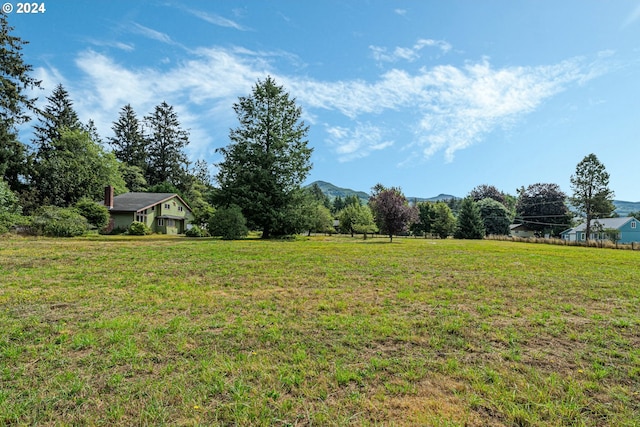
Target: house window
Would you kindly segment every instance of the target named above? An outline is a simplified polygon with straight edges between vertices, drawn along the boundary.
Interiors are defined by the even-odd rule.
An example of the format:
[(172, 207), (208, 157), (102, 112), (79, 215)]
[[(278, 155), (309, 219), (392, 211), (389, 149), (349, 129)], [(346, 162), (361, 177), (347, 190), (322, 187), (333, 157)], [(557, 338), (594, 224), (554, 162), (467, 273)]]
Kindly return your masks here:
[(137, 212), (136, 215), (136, 221), (146, 223), (147, 218), (146, 209), (145, 211)]
[(158, 226), (164, 226), (164, 219), (158, 218)]
[(170, 209), (171, 205), (167, 203), (168, 204), (164, 204), (164, 208), (168, 210)]
[(168, 227), (173, 227), (175, 226), (174, 221), (173, 219), (168, 219), (167, 224)]
[(579, 235), (581, 235), (581, 240), (585, 240), (585, 233), (583, 232)]
[(636, 223), (637, 222), (633, 221), (631, 223), (631, 228), (634, 229), (636, 228)]
[(178, 211), (181, 212), (183, 211), (183, 207), (182, 206), (178, 206)]

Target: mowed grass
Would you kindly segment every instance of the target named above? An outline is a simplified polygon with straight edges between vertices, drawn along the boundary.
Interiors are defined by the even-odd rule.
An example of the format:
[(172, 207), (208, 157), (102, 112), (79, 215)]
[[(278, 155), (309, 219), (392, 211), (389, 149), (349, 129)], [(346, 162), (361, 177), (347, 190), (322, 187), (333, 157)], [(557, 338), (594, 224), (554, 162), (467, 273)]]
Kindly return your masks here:
[(57, 240), (16, 238), (0, 240), (0, 425), (277, 425), (590, 426), (640, 426), (640, 252), (500, 242), (409, 239), (388, 240), (314, 237), (285, 242), (252, 240), (232, 242), (151, 236), (142, 238), (102, 237)]

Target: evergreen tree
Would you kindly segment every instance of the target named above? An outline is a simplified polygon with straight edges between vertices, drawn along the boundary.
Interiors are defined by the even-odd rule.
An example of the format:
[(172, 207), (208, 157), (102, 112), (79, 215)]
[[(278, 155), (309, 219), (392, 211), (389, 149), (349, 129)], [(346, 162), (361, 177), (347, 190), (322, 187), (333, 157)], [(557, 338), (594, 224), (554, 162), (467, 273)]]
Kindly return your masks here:
[(14, 191), (20, 191), (25, 187), (24, 183), (29, 173), (29, 160), (27, 148), (24, 144), (19, 141), (15, 132), (10, 130), (4, 123), (0, 125), (0, 177), (4, 178), (9, 186)]
[(595, 154), (591, 154), (587, 156), (577, 165), (575, 174), (570, 178), (573, 195), (570, 200), (572, 205), (578, 209), (585, 217), (586, 221), (586, 228), (585, 232), (587, 241), (590, 239), (591, 223), (593, 219), (609, 217), (614, 210), (613, 199), (614, 193), (609, 188), (609, 174), (606, 170), (605, 166), (599, 161)]
[(50, 151), (54, 149), (64, 130), (83, 130), (84, 128), (79, 119), (77, 114), (73, 108), (73, 104), (66, 89), (59, 83), (47, 99), (48, 103), (41, 113), (39, 118), (40, 124), (34, 127), (34, 142), (38, 149), (38, 157), (42, 158), (47, 156)]
[(310, 194), (313, 199), (318, 202), (327, 209), (331, 209), (332, 206), (329, 198), (321, 189), (317, 183), (312, 184), (307, 190)]
[(418, 211), (418, 218), (416, 222), (412, 225), (412, 232), (416, 235), (422, 234), (426, 238), (428, 234), (432, 232), (432, 227), (435, 217), (434, 203), (428, 202), (420, 202), (416, 204)]
[(184, 190), (184, 182), (188, 167), (187, 157), (184, 151), (189, 142), (189, 133), (181, 128), (177, 115), (171, 105), (163, 102), (155, 108), (153, 113), (145, 117), (145, 121), (151, 132), (146, 136), (147, 146), (147, 157), (146, 178), (149, 185), (153, 185), (168, 182)]
[(333, 201), (331, 209), (332, 213), (336, 214), (346, 207), (345, 203), (341, 196), (336, 196)]
[(454, 237), (458, 239), (482, 239), (485, 234), (485, 227), (478, 207), (471, 197), (467, 197), (462, 202), (460, 206), (460, 210), (457, 221)]
[(29, 111), (36, 112), (35, 103), (37, 99), (29, 97), (26, 92), (40, 87), (41, 83), (29, 75), (33, 70), (31, 65), (25, 64), (23, 60), (22, 49), (28, 42), (11, 34), (15, 28), (9, 25), (6, 13), (0, 13), (0, 86), (3, 90), (0, 90), (0, 177), (4, 177), (11, 190), (16, 191), (22, 189), (24, 179), (28, 173), (27, 150), (26, 146), (19, 141), (16, 127), (30, 120)]
[(269, 76), (265, 81), (258, 81), (249, 97), (240, 97), (234, 108), (240, 124), (230, 132), (231, 145), (217, 150), (225, 159), (218, 165), (219, 169), (216, 179), (220, 186), (215, 198), (219, 206), (239, 205), (250, 226), (261, 229), (263, 238), (269, 238), (274, 235), (286, 235), (300, 231), (304, 224), (303, 218), (298, 213), (300, 204), (305, 203), (301, 185), (311, 168), (310, 158), (312, 149), (308, 147), (306, 138), (308, 128), (301, 119), (302, 110), (282, 87)]
[(141, 124), (138, 119), (135, 112), (129, 103), (120, 110), (118, 121), (113, 122), (112, 128), (114, 135), (108, 139), (109, 144), (113, 147), (113, 151), (117, 159), (131, 166), (139, 167), (143, 172), (146, 169), (147, 155), (145, 148), (146, 144)]

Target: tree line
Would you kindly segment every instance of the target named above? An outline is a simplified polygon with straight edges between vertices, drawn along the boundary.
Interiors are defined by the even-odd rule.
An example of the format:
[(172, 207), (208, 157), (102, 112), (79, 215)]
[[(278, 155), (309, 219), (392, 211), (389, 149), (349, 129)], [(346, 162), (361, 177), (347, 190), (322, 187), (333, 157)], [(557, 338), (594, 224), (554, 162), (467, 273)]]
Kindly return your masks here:
[[(77, 223), (80, 230), (83, 220), (99, 228), (108, 214), (100, 203), (105, 185), (112, 185), (117, 194), (129, 191), (168, 192), (180, 194), (192, 208), (194, 215), (191, 235), (220, 235), (227, 238), (243, 237), (250, 230), (260, 231), (263, 238), (285, 236), (303, 232), (333, 232), (336, 219), (340, 231), (354, 235), (380, 233), (390, 236), (407, 233), (424, 236), (478, 238), (493, 234), (509, 234), (510, 224), (519, 223), (538, 233), (557, 235), (572, 224), (573, 213), (567, 208), (569, 202), (587, 219), (587, 237), (591, 220), (611, 215), (613, 192), (608, 189), (609, 174), (594, 154), (585, 157), (571, 177), (573, 195), (569, 198), (556, 184), (538, 183), (518, 190), (517, 198), (486, 184), (474, 188), (466, 198), (433, 203), (410, 203), (399, 188), (376, 185), (366, 205), (356, 197), (328, 199), (317, 186), (305, 189), (302, 185), (312, 168), (307, 126), (302, 119), (302, 111), (290, 94), (271, 77), (258, 81), (248, 96), (240, 97), (233, 107), (239, 124), (229, 132), (229, 144), (216, 150), (222, 157), (213, 178), (205, 160), (189, 163), (185, 150), (189, 143), (189, 132), (182, 127), (174, 107), (163, 101), (145, 116), (139, 117), (130, 104), (123, 106), (112, 126), (112, 135), (103, 142), (93, 120), (81, 124), (68, 93), (61, 83), (56, 86), (42, 109), (36, 108), (36, 99), (28, 96), (42, 84), (30, 75), (33, 67), (23, 62), (21, 49), (27, 42), (13, 35), (5, 15), (0, 14), (0, 76), (3, 88), (0, 98), (0, 231), (35, 215), (34, 223), (50, 224), (56, 217), (61, 223)], [(17, 128), (30, 121), (36, 119), (31, 144), (20, 142)], [(74, 212), (59, 211), (73, 207)]]

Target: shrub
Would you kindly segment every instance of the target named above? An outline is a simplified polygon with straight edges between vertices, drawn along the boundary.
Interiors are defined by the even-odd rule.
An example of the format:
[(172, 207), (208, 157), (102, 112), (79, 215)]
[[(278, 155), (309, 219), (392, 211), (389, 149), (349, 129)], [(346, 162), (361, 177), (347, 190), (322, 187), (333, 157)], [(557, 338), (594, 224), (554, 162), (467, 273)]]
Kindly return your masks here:
[(134, 221), (129, 225), (128, 230), (128, 234), (131, 235), (138, 235), (138, 236), (151, 234), (151, 230), (146, 224), (142, 222)]
[(89, 224), (99, 229), (105, 228), (109, 221), (109, 212), (107, 207), (88, 198), (82, 198), (74, 205), (80, 214), (86, 218)]
[(208, 228), (212, 236), (220, 236), (225, 240), (231, 240), (243, 238), (248, 234), (248, 229), (246, 225), (246, 220), (238, 206), (232, 204), (232, 206), (216, 210), (215, 213), (211, 216)]
[(5, 212), (0, 212), (0, 235), (4, 234), (14, 229), (27, 228), (30, 224), (30, 218), (16, 214), (13, 214)]
[(201, 228), (196, 225), (194, 225), (194, 226), (186, 231), (185, 235), (188, 237), (209, 237), (209, 234), (207, 230)]
[(83, 235), (88, 229), (89, 225), (85, 217), (79, 214), (75, 209), (69, 208), (62, 208), (54, 206), (43, 206), (36, 211), (32, 218), (31, 228), (37, 234), (53, 237), (73, 237)]

